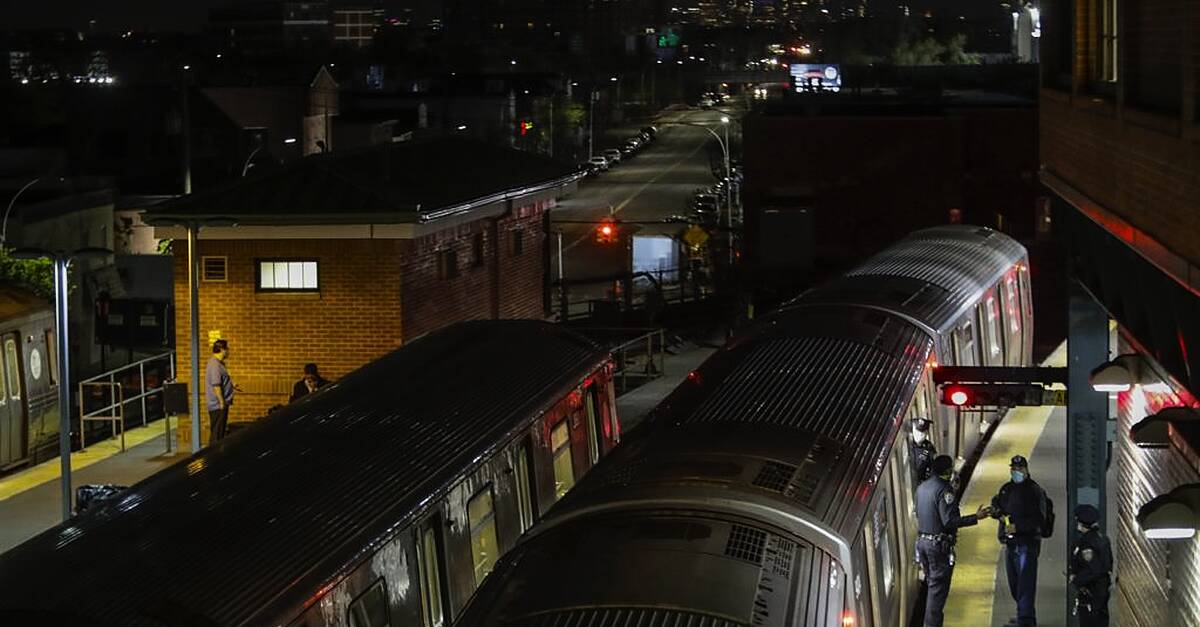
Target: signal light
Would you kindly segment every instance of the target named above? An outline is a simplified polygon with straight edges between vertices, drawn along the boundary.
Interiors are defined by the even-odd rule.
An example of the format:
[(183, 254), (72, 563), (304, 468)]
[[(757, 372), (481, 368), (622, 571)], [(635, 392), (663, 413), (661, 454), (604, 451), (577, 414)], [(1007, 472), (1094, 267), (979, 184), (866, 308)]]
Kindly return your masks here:
[(947, 395), (950, 403), (956, 406), (961, 406), (966, 405), (970, 398), (969, 394), (965, 390), (959, 389), (951, 389)]
[(851, 611), (847, 611), (843, 613), (842, 620), (842, 627), (854, 627), (856, 624), (856, 620), (854, 615)]
[(605, 221), (598, 226), (595, 234), (597, 243), (604, 244), (611, 244), (616, 242), (618, 238), (618, 230), (615, 224), (610, 221)]

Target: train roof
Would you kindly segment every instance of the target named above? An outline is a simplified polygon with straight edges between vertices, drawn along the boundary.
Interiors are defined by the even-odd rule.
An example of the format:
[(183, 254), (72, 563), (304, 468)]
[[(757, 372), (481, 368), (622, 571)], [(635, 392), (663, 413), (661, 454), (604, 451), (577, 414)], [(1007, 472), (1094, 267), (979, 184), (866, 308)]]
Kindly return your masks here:
[(508, 435), (545, 411), (608, 359), (607, 353), (588, 340), (561, 327), (534, 321), (485, 321), (460, 324), (418, 340), (367, 365), (317, 393), (131, 487), (115, 499), (47, 531), (0, 557), (0, 618), (9, 610), (72, 611), (96, 624), (147, 625), (182, 624), (243, 624), (256, 618), (261, 607), (289, 607), (303, 603), (319, 587), (334, 582), (402, 527), (397, 523), (419, 513), (433, 495), (473, 470)]
[[(831, 305), (782, 310), (764, 318), (749, 335), (737, 338), (703, 364), (655, 410), (647, 426), (652, 430), (625, 444), (581, 482), (564, 500), (565, 507), (589, 506), (592, 494), (631, 485), (661, 473), (655, 462), (675, 455), (678, 448), (701, 454), (736, 451), (741, 456), (755, 456), (780, 462), (761, 472), (781, 475), (778, 493), (813, 519), (838, 530), (855, 527), (865, 505), (860, 497), (874, 483), (926, 365), (934, 343), (925, 331), (902, 317), (876, 310)], [(743, 476), (744, 485), (762, 487), (756, 475)]]
[(879, 307), (909, 316), (936, 332), (944, 332), (1013, 266), (1026, 258), (1026, 249), (1014, 239), (990, 228), (958, 225), (937, 227), (914, 232), (839, 278), (807, 292), (786, 306), (798, 306), (821, 302), (838, 302)]

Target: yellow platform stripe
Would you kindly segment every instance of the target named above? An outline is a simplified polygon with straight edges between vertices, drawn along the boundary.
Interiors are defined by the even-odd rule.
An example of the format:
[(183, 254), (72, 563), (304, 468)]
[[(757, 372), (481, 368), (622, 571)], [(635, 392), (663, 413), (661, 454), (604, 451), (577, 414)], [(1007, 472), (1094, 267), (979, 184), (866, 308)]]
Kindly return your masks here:
[[(962, 530), (959, 534), (956, 552), (956, 562), (949, 596), (945, 611), (945, 624), (949, 626), (969, 626), (990, 625), (992, 620), (996, 579), (1002, 556), (1002, 547), (996, 539), (996, 520), (988, 518), (975, 527)], [(1010, 478), (1009, 463), (1012, 456), (1020, 454), (1029, 457), (1041, 435), (1053, 408), (1049, 407), (1019, 407), (1011, 410), (997, 426), (981, 458), (978, 462), (963, 496), (961, 509), (963, 513), (973, 513), (980, 504), (990, 504), (991, 499)], [(1048, 366), (1066, 366), (1066, 347), (1065, 342), (1042, 364)]]
[[(0, 502), (49, 482), (58, 480), (61, 474), (60, 459), (57, 457), (0, 479)], [(120, 438), (116, 437), (89, 444), (88, 449), (71, 453), (71, 466), (72, 472), (82, 469), (121, 453)], [(126, 450), (156, 438), (163, 438), (165, 427), (160, 419), (147, 425), (129, 429), (125, 434)]]

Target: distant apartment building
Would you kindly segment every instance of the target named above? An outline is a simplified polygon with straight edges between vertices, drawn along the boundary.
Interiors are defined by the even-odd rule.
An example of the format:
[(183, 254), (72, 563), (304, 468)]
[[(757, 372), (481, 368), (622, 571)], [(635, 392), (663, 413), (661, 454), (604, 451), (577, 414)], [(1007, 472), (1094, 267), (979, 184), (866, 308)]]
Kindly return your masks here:
[(366, 48), (371, 44), (377, 31), (383, 21), (383, 12), (381, 8), (372, 4), (342, 5), (334, 5), (332, 12), (333, 40), (335, 45), (356, 48)]
[(250, 55), (265, 54), (288, 50), (318, 48), (330, 45), (333, 35), (331, 5), (325, 1), (293, 2), (264, 1), (259, 2), (231, 4), (211, 10), (210, 22), (222, 49)]

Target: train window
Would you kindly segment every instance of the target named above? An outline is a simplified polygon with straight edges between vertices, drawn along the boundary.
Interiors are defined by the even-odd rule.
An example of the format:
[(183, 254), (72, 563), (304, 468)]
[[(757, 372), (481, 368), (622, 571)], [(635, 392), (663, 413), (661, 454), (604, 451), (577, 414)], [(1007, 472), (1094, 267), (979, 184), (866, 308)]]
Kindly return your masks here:
[(972, 320), (967, 320), (955, 332), (955, 346), (957, 365), (964, 366), (976, 366), (978, 361), (975, 343), (974, 325)]
[(50, 385), (57, 385), (58, 375), (57, 365), (58, 361), (57, 348), (55, 342), (55, 334), (54, 330), (47, 330), (45, 333), (45, 343), (47, 355), (47, 369)]
[(5, 341), (5, 355), (9, 392), (9, 397), (14, 400), (20, 398), (20, 393), (21, 387), (20, 382), (19, 357), (17, 351), (16, 341), (10, 338)]
[(381, 578), (351, 603), (347, 611), (348, 617), (348, 622), (351, 627), (388, 627), (389, 621), (387, 597), (383, 578)]
[(573, 468), (568, 420), (564, 418), (553, 429), (551, 435), (551, 444), (555, 482), (555, 495), (557, 500), (565, 495), (574, 484), (575, 480)]
[(492, 487), (490, 484), (468, 501), (468, 512), (475, 580), (476, 586), (481, 585), (484, 579), (491, 571), (498, 557), (498, 544), (493, 503)]
[(536, 488), (532, 482), (533, 478), (530, 472), (530, 447), (528, 441), (522, 443), (518, 451), (514, 476), (519, 512), (521, 528), (522, 533), (533, 524), (535, 517), (534, 504), (532, 495), (536, 493)]
[(593, 465), (597, 462), (600, 456), (602, 443), (599, 437), (599, 430), (597, 426), (598, 414), (597, 410), (596, 385), (591, 385), (584, 392), (584, 400), (586, 409), (589, 446), (590, 460)]
[(420, 582), (424, 624), (425, 627), (441, 627), (444, 623), (442, 587), (441, 582), (438, 531), (441, 520), (435, 516), (429, 520), (421, 532), (418, 550), (418, 559), (420, 570)]
[(881, 575), (882, 591), (885, 596), (890, 595), (895, 580), (895, 556), (893, 550), (892, 531), (890, 527), (888, 509), (889, 492), (885, 490), (880, 490), (881, 495), (873, 517), (873, 538)]
[(996, 359), (1001, 357), (1003, 352), (1002, 343), (1002, 328), (1000, 318), (999, 306), (994, 296), (990, 295), (985, 298), (985, 304), (987, 323), (987, 331), (989, 351), (992, 358)]
[(1013, 272), (1009, 272), (1004, 279), (1004, 296), (1006, 313), (1009, 321), (1010, 333), (1014, 336), (1020, 332), (1020, 302), (1019, 298), (1016, 278)]
[(6, 377), (4, 367), (4, 360), (2, 355), (0, 355), (0, 406), (6, 405), (8, 396), (7, 392)]

